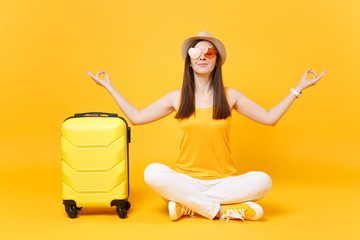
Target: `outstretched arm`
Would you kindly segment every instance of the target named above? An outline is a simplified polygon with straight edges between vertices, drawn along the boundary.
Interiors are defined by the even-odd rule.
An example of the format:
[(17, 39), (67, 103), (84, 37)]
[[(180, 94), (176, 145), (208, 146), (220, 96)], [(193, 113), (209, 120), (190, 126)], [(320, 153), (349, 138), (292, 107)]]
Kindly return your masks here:
[[(118, 105), (122, 111), (133, 125), (137, 125), (149, 123), (155, 121), (164, 117), (168, 115), (174, 111), (174, 107), (171, 103), (171, 99), (176, 95), (176, 90), (173, 91), (141, 110), (137, 108), (125, 99), (115, 88), (112, 84), (107, 73), (103, 70), (96, 74), (96, 76), (92, 75), (89, 71), (85, 71), (90, 77), (94, 79), (96, 83), (106, 88), (113, 97)], [(100, 74), (104, 74), (106, 78), (102, 79), (99, 76)]]
[[(296, 98), (295, 94), (294, 94), (290, 92), (281, 102), (271, 109), (269, 111), (270, 121), (272, 126), (275, 126), (276, 124), (289, 108), (295, 99)], [(301, 92), (308, 87), (316, 85), (317, 82), (325, 75), (328, 70), (326, 68), (318, 77), (316, 73), (309, 68), (310, 69), (306, 70), (300, 81), (296, 87), (295, 88), (296, 91), (300, 93)], [(313, 78), (310, 81), (307, 77), (310, 72), (314, 74)]]
[[(234, 95), (236, 100), (234, 106), (235, 110), (247, 117), (255, 121), (266, 125), (275, 126), (276, 124), (289, 108), (295, 99), (296, 97), (293, 93), (289, 93), (281, 102), (274, 107), (269, 110), (264, 109), (259, 105), (248, 98), (237, 90), (232, 89)], [(305, 89), (316, 84), (325, 74), (329, 70), (325, 69), (318, 77), (316, 73), (309, 68), (304, 74), (298, 85), (294, 88), (297, 92), (301, 92)], [(311, 71), (314, 75), (310, 81), (307, 77)]]

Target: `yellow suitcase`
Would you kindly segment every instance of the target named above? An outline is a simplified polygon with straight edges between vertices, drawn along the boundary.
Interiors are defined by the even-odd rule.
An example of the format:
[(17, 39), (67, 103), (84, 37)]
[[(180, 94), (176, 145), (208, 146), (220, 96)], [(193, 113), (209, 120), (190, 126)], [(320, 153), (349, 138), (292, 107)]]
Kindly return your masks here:
[(62, 136), (61, 141), (62, 157), (63, 192), (62, 197), (65, 210), (70, 218), (75, 218), (82, 207), (107, 207), (116, 206), (116, 210), (120, 218), (125, 218), (130, 207), (130, 202), (128, 201), (129, 191), (129, 156), (130, 130), (125, 119), (121, 118), (117, 114), (96, 112), (80, 113), (66, 119), (62, 125)]

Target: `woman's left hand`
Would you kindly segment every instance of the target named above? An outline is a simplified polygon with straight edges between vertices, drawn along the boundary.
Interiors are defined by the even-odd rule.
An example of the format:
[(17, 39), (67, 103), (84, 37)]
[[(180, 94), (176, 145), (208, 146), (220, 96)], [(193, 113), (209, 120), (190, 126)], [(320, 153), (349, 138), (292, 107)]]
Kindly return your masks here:
[[(303, 76), (298, 84), (295, 89), (300, 92), (305, 89), (311, 86), (313, 86), (325, 75), (328, 70), (326, 68), (318, 77), (316, 73), (309, 68), (310, 69), (306, 70)], [(308, 79), (308, 75), (310, 72), (314, 75), (312, 79)]]

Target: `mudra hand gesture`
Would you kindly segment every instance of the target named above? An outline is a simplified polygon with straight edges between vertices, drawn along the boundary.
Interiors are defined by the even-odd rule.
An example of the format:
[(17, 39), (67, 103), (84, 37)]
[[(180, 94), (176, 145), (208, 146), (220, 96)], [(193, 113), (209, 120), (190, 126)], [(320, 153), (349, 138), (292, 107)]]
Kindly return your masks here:
[[(309, 68), (309, 69), (306, 70), (300, 81), (296, 87), (295, 89), (299, 91), (300, 92), (305, 89), (311, 86), (317, 85), (315, 84), (325, 75), (328, 70), (326, 68), (318, 77), (316, 73)], [(308, 79), (308, 75), (310, 72), (314, 75), (312, 79)]]
[[(95, 76), (88, 71), (87, 70), (85, 71), (96, 83), (97, 84), (102, 86), (108, 90), (109, 90), (109, 88), (113, 87), (113, 86), (110, 80), (109, 76), (106, 71), (102, 70), (95, 75)], [(105, 76), (105, 78), (103, 79), (100, 78), (100, 74), (104, 74)]]

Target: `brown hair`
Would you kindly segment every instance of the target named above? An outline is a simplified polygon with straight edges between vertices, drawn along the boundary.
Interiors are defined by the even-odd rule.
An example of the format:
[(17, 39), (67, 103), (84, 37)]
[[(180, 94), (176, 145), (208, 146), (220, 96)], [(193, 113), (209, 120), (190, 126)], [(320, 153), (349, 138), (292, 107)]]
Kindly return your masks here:
[[(181, 100), (179, 109), (174, 118), (179, 119), (189, 118), (194, 112), (195, 115), (195, 83), (193, 70), (190, 66), (190, 58), (188, 53), (185, 60), (185, 67), (184, 72), (183, 83), (181, 91)], [(220, 55), (218, 53), (216, 61), (216, 64), (213, 71), (213, 77), (210, 85), (213, 89), (213, 119), (225, 119), (231, 115), (231, 112), (229, 104), (227, 101), (223, 84), (222, 75), (221, 63), (220, 59)], [(189, 48), (195, 46), (199, 42), (205, 40), (199, 39), (191, 44)]]

